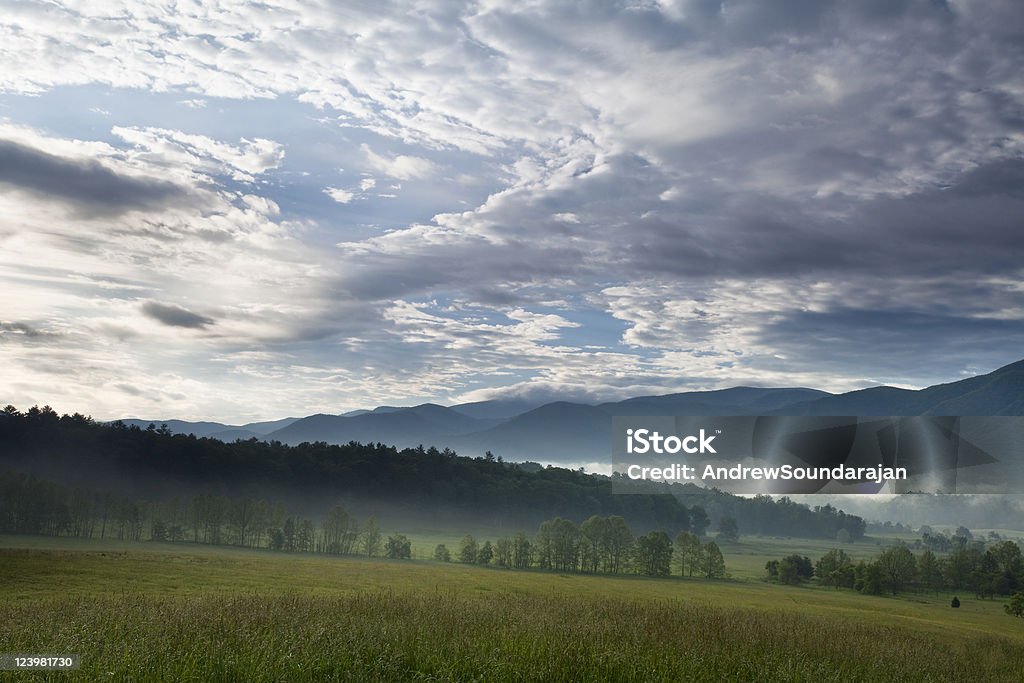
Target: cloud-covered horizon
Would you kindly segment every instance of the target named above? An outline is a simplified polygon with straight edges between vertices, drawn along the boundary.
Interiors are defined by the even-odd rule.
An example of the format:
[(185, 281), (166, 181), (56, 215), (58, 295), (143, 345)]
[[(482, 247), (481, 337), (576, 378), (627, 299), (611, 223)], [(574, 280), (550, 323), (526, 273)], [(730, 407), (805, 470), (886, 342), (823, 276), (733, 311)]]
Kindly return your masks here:
[(883, 383), (913, 388), (985, 372), (1020, 358), (1024, 331), (1024, 6), (1011, 2), (909, 0), (877, 3), (670, 0), (605, 3), (357, 3), (236, 1), (170, 7), (154, 2), (17, 3), (0, 20), (0, 111), (0, 366), (4, 367), (4, 403), (52, 405), (108, 418), (134, 414), (241, 421), (394, 404), (523, 396), (597, 400), (739, 385), (805, 386), (838, 392)]

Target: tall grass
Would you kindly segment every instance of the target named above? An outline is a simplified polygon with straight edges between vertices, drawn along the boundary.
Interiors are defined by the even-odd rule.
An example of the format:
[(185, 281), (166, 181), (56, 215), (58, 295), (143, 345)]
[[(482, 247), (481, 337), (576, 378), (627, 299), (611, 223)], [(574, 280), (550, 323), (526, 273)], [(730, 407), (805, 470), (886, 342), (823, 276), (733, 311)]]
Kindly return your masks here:
[[(657, 680), (734, 681), (1024, 681), (1024, 650), (1016, 640), (978, 633), (953, 642), (908, 626), (842, 619), (813, 613), (744, 609), (666, 600), (500, 593), (470, 598), (452, 593), (379, 591), (326, 596), (284, 594), (212, 595), (165, 597), (128, 593), (122, 596), (50, 598), (0, 603), (0, 651), (81, 653), (83, 676), (90, 680), (245, 681), (653, 681)], [(30, 675), (45, 680), (68, 680), (68, 673), (56, 672)], [(28, 674), (6, 674), (10, 680), (29, 680)]]

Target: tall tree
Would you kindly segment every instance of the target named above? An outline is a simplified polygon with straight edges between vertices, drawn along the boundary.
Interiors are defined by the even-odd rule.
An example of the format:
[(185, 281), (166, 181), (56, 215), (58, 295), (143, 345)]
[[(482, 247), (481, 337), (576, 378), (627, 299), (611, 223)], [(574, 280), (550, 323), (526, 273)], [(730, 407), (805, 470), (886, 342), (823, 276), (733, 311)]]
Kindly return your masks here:
[(490, 541), (485, 541), (480, 547), (477, 556), (477, 563), (481, 565), (489, 565), (493, 559), (494, 555), (494, 550)]
[(921, 555), (918, 561), (918, 575), (921, 585), (926, 591), (930, 592), (938, 589), (941, 583), (942, 575), (941, 566), (936, 556), (930, 549), (926, 549)]
[(625, 519), (621, 516), (613, 515), (608, 518), (606, 548), (607, 546), (607, 563), (604, 571), (615, 574), (623, 572), (626, 568), (628, 561), (630, 550), (633, 544), (633, 535)]
[(726, 570), (724, 558), (718, 545), (713, 541), (708, 541), (702, 548), (703, 575), (708, 579), (724, 577)]
[(388, 539), (386, 543), (385, 550), (386, 557), (390, 559), (411, 559), (411, 542), (404, 534), (392, 534)]
[(635, 542), (635, 561), (638, 572), (648, 576), (668, 576), (671, 571), (671, 563), (673, 551), (672, 542), (668, 535), (660, 531), (652, 531), (645, 535), (638, 537)]
[(506, 537), (502, 537), (495, 542), (494, 551), (494, 560), (496, 565), (503, 568), (508, 568), (512, 566), (513, 550), (513, 544), (512, 540)]
[(460, 543), (459, 556), (459, 561), (466, 564), (476, 564), (479, 550), (478, 543), (472, 535), (466, 534)]
[(513, 540), (512, 558), (513, 566), (517, 569), (527, 569), (532, 565), (534, 552), (533, 545), (530, 540), (524, 532), (518, 531)]
[(894, 595), (903, 589), (915, 579), (917, 570), (916, 560), (913, 554), (904, 544), (901, 543), (882, 551), (877, 560), (883, 586), (889, 589)]
[(718, 540), (726, 542), (736, 542), (739, 538), (739, 527), (735, 518), (731, 517), (724, 517), (719, 520), (718, 527)]
[(693, 577), (694, 573), (700, 571), (699, 565), (701, 557), (701, 545), (699, 537), (694, 533), (683, 531), (678, 534), (675, 540), (676, 546), (676, 557), (677, 557), (681, 575)]
[(838, 587), (852, 587), (854, 583), (854, 565), (849, 556), (841, 549), (833, 549), (820, 558), (814, 567), (814, 574), (822, 585)]
[(707, 529), (710, 524), (710, 520), (704, 508), (698, 505), (693, 505), (688, 511), (689, 522), (690, 530), (697, 536), (702, 538), (705, 534)]
[(380, 554), (382, 545), (382, 535), (376, 520), (372, 515), (367, 521), (361, 535), (361, 544), (363, 553), (368, 556), (374, 557)]
[(323, 523), (322, 540), (322, 551), (331, 554), (341, 554), (348, 550), (346, 541), (350, 531), (351, 519), (349, 513), (339, 504), (330, 509)]

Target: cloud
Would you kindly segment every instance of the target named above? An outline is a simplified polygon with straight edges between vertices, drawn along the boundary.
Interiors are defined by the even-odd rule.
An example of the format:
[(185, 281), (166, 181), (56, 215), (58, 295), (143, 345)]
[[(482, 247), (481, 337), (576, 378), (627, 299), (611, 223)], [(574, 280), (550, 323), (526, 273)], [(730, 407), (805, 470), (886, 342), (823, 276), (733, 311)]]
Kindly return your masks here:
[[(42, 130), (57, 125), (38, 111), (69, 107), (59, 136), (0, 126), (1, 137), (38, 152), (67, 179), (63, 192), (45, 171), (0, 194), (0, 278), (19, 293), (4, 315), (61, 332), (66, 357), (47, 356), (47, 368), (87, 365), (66, 387), (84, 397), (110, 382), (117, 362), (87, 338), (124, 339), (192, 362), (186, 378), (154, 352), (132, 357), (132, 372), (165, 384), (132, 383), (173, 408), (200, 409), (174, 396), (204, 395), (202, 408), (256, 417), (366, 405), (397, 400), (540, 393), (594, 398), (737, 384), (800, 384), (843, 390), (882, 381), (918, 386), (1018, 359), (1022, 270), (1024, 51), (1017, 33), (1024, 11), (1017, 2), (843, 2), (448, 3), (400, 13), (393, 5), (271, 2), (272, 10), (233, 0), (209, 16), (143, 0), (97, 13), (58, 5), (15, 4), (0, 22), (0, 84), (16, 120)], [(139, 301), (199, 301), (218, 318), (203, 328), (202, 347), (138, 314)], [(36, 374), (12, 343), (2, 357), (29, 396)], [(87, 207), (93, 193), (76, 168), (113, 186), (104, 209)], [(98, 130), (95, 117), (74, 119), (78, 102), (113, 113)], [(169, 183), (181, 193), (155, 196), (153, 182)], [(109, 406), (126, 405), (110, 383)]]
[(336, 202), (343, 204), (349, 204), (356, 196), (354, 192), (340, 188), (329, 187), (324, 189), (324, 193), (331, 197)]
[(114, 214), (132, 210), (163, 205), (184, 194), (183, 188), (173, 183), (150, 177), (135, 176), (117, 172), (95, 160), (61, 157), (30, 146), (9, 140), (0, 140), (0, 187), (6, 185), (49, 198), (58, 198), (73, 204), (84, 211), (106, 214)]
[[(94, 414), (117, 415), (133, 407), (113, 384), (131, 379), (157, 413), (163, 405), (183, 406), (210, 377), (219, 376), (224, 387), (240, 387), (238, 379), (194, 356), (195, 349), (175, 330), (196, 329), (215, 348), (246, 348), (309, 336), (326, 305), (315, 274), (326, 265), (322, 257), (295, 238), (305, 225), (290, 222), (273, 199), (234, 187), (230, 178), (215, 180), (183, 162), (146, 150), (87, 140), (53, 137), (24, 127), (0, 126), (0, 135), (76, 166), (83, 157), (128, 178), (172, 177), (180, 192), (166, 201), (118, 213), (82, 211), (59, 195), (0, 191), (0, 212), (5, 216), (0, 234), (0, 279), (5, 290), (18, 293), (5, 299), (4, 315), (10, 321), (1, 333), (0, 356), (12, 398), (20, 404), (45, 401), (50, 392), (56, 405), (65, 399)], [(203, 308), (218, 315), (172, 305), (172, 301), (203, 301)], [(188, 378), (168, 360), (188, 357)], [(226, 388), (217, 400), (235, 404)], [(60, 390), (54, 390), (52, 376), (62, 376)], [(216, 410), (213, 398), (204, 410)], [(34, 354), (24, 351), (31, 343)]]
[(383, 174), (399, 180), (407, 180), (426, 177), (436, 172), (436, 164), (426, 158), (406, 155), (398, 155), (391, 157), (380, 155), (372, 151), (367, 144), (362, 144), (361, 148), (371, 168)]
[(116, 126), (111, 130), (115, 136), (131, 144), (146, 154), (157, 158), (169, 165), (186, 166), (197, 172), (210, 172), (228, 175), (238, 181), (252, 183), (256, 177), (280, 165), (284, 157), (284, 150), (278, 142), (262, 138), (243, 139), (236, 145), (226, 143), (204, 135), (191, 134), (176, 130), (150, 127), (141, 128)]
[(40, 329), (37, 327), (24, 322), (12, 322), (0, 321), (0, 341), (22, 341), (32, 343), (59, 341), (61, 334)]
[(152, 302), (147, 302), (141, 307), (144, 314), (168, 326), (195, 329), (202, 329), (214, 324), (215, 321), (211, 318), (197, 314), (175, 305)]

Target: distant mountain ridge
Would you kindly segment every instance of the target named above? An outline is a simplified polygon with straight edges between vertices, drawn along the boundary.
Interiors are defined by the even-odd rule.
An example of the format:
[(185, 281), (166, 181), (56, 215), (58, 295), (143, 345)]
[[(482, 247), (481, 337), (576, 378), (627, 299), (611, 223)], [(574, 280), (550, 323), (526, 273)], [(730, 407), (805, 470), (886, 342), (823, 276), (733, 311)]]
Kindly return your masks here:
[(279, 430), (302, 418), (289, 417), (277, 420), (256, 422), (236, 426), (207, 421), (193, 422), (174, 419), (158, 420), (147, 420), (136, 418), (126, 418), (119, 421), (125, 424), (137, 426), (144, 429), (152, 424), (158, 427), (165, 425), (173, 433), (193, 434), (199, 438), (207, 437), (214, 438), (224, 441), (247, 440), (251, 438), (260, 438)]
[(884, 386), (865, 389), (826, 397), (791, 406), (789, 414), (800, 415), (968, 415), (976, 416), (999, 415), (1024, 415), (1024, 359), (989, 373), (949, 383), (936, 385), (915, 391)]
[(360, 410), (338, 415), (323, 414), (236, 426), (210, 422), (123, 420), (131, 425), (166, 424), (171, 431), (228, 440), (255, 438), (292, 444), (320, 441), (343, 444), (351, 441), (388, 444), (403, 447), (427, 446), (450, 447), (464, 455), (481, 455), (487, 450), (508, 460), (562, 463), (596, 462), (607, 457), (611, 441), (611, 417), (619, 415), (1024, 415), (1024, 360), (986, 374), (914, 391), (884, 386), (837, 394), (806, 388), (767, 388), (745, 387), (638, 397), (595, 405), (562, 401), (536, 405), (521, 399), (476, 402), (448, 407), (429, 403), (411, 407), (381, 406), (371, 411)]

